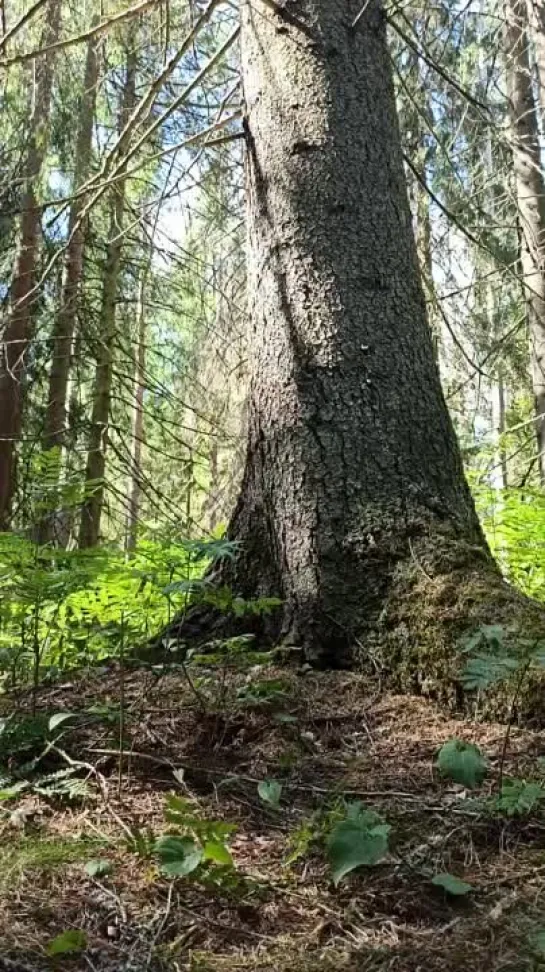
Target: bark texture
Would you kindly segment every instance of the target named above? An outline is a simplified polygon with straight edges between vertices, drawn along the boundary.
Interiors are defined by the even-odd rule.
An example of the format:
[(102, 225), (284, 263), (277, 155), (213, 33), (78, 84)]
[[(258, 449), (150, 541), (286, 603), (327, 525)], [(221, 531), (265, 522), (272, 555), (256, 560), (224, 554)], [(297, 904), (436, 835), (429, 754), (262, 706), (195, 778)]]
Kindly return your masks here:
[[(124, 240), (123, 234), (126, 182), (125, 178), (120, 178), (112, 190), (112, 205), (110, 229), (110, 239), (107, 246), (106, 263), (104, 271), (100, 319), (99, 323), (97, 357), (85, 477), (86, 496), (82, 506), (78, 546), (82, 549), (97, 546), (100, 535), (100, 525), (104, 496), (104, 484), (112, 387), (114, 350), (116, 330), (116, 306)], [(135, 47), (132, 43), (128, 50), (126, 71), (118, 122), (118, 127), (121, 132), (135, 102), (136, 68)]]
[[(15, 487), (15, 469), (16, 447), (21, 435), (25, 361), (32, 334), (35, 279), (40, 240), (41, 212), (38, 203), (38, 187), (47, 150), (49, 117), (54, 75), (55, 52), (50, 50), (33, 62), (32, 102), (28, 124), (28, 139), (22, 165), (23, 188), (21, 198), (21, 216), (18, 246), (13, 269), (8, 315), (2, 329), (0, 348), (0, 530), (8, 530)], [(46, 20), (40, 46), (47, 49), (59, 38), (61, 7), (60, 0), (49, 0), (46, 10)]]
[(242, 64), (246, 111), (251, 383), (247, 461), (242, 491), (228, 534), (243, 545), (228, 580), (245, 597), (276, 594), (284, 600), (278, 627), (288, 643), (302, 645), (311, 662), (341, 664), (348, 648), (372, 636), (393, 598), (400, 620), (402, 597), (408, 598), (420, 573), (431, 578), (473, 564), (496, 578), (464, 477), (460, 454), (441, 389), (427, 320), (406, 188), (383, 9), (378, 0), (368, 2), (355, 30), (352, 25), (362, 8), (361, 0), (291, 0), (275, 8), (262, 0), (242, 0)]
[(521, 265), (530, 343), (530, 358), (531, 376), (535, 406), (538, 459), (541, 482), (545, 484), (545, 183), (541, 161), (538, 119), (533, 89), (529, 51), (528, 8), (526, 0), (508, 0), (505, 4), (505, 65), (511, 129), (511, 136), (521, 243)]

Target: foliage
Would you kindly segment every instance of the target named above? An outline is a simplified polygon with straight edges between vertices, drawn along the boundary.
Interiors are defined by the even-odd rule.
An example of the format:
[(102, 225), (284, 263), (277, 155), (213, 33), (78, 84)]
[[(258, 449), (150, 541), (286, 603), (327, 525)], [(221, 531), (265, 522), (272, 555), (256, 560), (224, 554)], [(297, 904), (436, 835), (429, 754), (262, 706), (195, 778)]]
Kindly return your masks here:
[(258, 794), (263, 803), (275, 809), (278, 809), (282, 792), (282, 786), (276, 780), (263, 780), (258, 785)]
[(494, 809), (509, 817), (522, 816), (528, 816), (540, 808), (545, 801), (545, 787), (541, 782), (516, 778), (507, 778), (502, 781), (501, 791), (494, 801)]
[(84, 869), (87, 875), (93, 878), (99, 878), (104, 877), (111, 873), (112, 869), (112, 864), (109, 860), (100, 858), (93, 858), (85, 864)]
[(431, 882), (434, 886), (442, 888), (446, 893), (456, 897), (460, 897), (468, 895), (473, 889), (472, 885), (465, 882), (450, 873), (440, 873), (434, 876)]
[(526, 594), (540, 600), (545, 600), (545, 495), (541, 489), (524, 487), (494, 490), (484, 483), (476, 481), (473, 488), (478, 509), (488, 541), (495, 556), (508, 579)]
[(545, 642), (542, 638), (530, 639), (522, 637), (515, 631), (509, 631), (501, 625), (485, 625), (478, 628), (472, 635), (461, 642), (460, 650), (468, 658), (462, 676), (462, 683), (467, 690), (487, 690), (532, 669), (539, 671), (545, 670)]
[(452, 739), (443, 745), (437, 757), (437, 765), (440, 773), (451, 780), (464, 786), (470, 788), (478, 787), (485, 778), (487, 770), (487, 764), (480, 750), (476, 745), (457, 739)]
[(172, 794), (166, 798), (165, 819), (170, 825), (169, 832), (155, 840), (152, 851), (158, 859), (162, 873), (169, 878), (185, 877), (198, 871), (196, 876), (202, 879), (212, 874), (214, 881), (220, 880), (234, 869), (234, 863), (226, 842), (236, 828), (222, 821), (210, 821), (197, 814), (195, 804), (191, 801)]
[(335, 824), (327, 841), (327, 852), (334, 882), (337, 886), (347, 874), (362, 866), (371, 867), (379, 863), (388, 852), (390, 827), (376, 812), (365, 808), (359, 801), (347, 805), (345, 818)]
[(48, 955), (52, 957), (83, 952), (87, 946), (87, 936), (82, 930), (70, 929), (61, 933), (52, 940), (48, 945), (46, 950)]
[(119, 550), (105, 547), (89, 551), (67, 551), (41, 547), (13, 534), (0, 534), (0, 583), (4, 591), (0, 604), (0, 671), (9, 685), (32, 677), (37, 678), (118, 654), (124, 645), (140, 643), (162, 628), (175, 613), (188, 608), (189, 604), (209, 596), (202, 572), (219, 558), (232, 556), (232, 545), (225, 541), (142, 540), (134, 557), (129, 562)]

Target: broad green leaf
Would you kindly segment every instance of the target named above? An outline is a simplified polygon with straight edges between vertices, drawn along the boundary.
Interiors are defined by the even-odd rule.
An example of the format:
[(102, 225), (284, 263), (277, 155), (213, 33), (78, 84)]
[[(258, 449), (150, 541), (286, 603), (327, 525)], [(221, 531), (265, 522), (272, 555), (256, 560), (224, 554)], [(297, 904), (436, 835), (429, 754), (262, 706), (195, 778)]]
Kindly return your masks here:
[(113, 867), (112, 863), (106, 859), (92, 859), (85, 864), (84, 871), (91, 877), (96, 878), (105, 876), (111, 872)]
[(202, 849), (190, 838), (182, 838), (168, 835), (158, 839), (155, 844), (155, 851), (159, 859), (162, 872), (169, 877), (186, 876), (195, 871), (201, 862), (203, 855)]
[(233, 859), (227, 847), (221, 841), (208, 840), (205, 844), (203, 850), (203, 856), (205, 860), (209, 860), (222, 865), (233, 866)]
[[(373, 867), (384, 858), (388, 850), (388, 839), (391, 827), (383, 822), (377, 823), (375, 814), (371, 811), (362, 810), (358, 816), (354, 810), (351, 816), (337, 824), (333, 830), (328, 841), (327, 850), (334, 882), (337, 886), (344, 876), (361, 866)], [(369, 826), (369, 819), (365, 814), (372, 814), (373, 821)]]
[(282, 786), (277, 781), (271, 780), (263, 780), (258, 785), (258, 794), (262, 802), (274, 808), (278, 808), (279, 806), (282, 790)]
[(87, 937), (84, 931), (75, 929), (71, 929), (63, 932), (50, 941), (46, 948), (48, 956), (54, 956), (82, 952), (87, 946)]
[(473, 886), (461, 880), (452, 874), (445, 872), (436, 875), (431, 882), (434, 885), (443, 889), (449, 894), (453, 896), (465, 896), (474, 890)]
[(53, 715), (50, 719), (48, 724), (48, 728), (49, 732), (52, 732), (65, 722), (75, 717), (73, 713), (58, 713)]
[(487, 769), (486, 762), (479, 748), (473, 744), (457, 739), (447, 741), (438, 754), (437, 765), (441, 774), (455, 782), (469, 788), (475, 788), (481, 784), (486, 775)]

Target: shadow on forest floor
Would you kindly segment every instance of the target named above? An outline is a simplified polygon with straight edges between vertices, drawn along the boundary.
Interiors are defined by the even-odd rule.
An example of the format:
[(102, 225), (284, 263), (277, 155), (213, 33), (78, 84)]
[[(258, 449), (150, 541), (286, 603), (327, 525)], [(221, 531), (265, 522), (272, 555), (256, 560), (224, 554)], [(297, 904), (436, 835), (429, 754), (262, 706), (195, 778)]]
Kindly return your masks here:
[[(259, 970), (379, 970), (384, 972), (518, 970), (542, 968), (529, 944), (545, 923), (545, 818), (539, 814), (516, 820), (501, 818), (464, 797), (462, 788), (438, 779), (433, 760), (439, 746), (454, 736), (480, 744), (493, 769), (481, 792), (491, 792), (505, 733), (501, 726), (458, 721), (425, 700), (380, 694), (360, 675), (269, 670), (226, 677), (220, 706), (210, 700), (204, 713), (182, 675), (135, 672), (125, 676), (110, 668), (40, 691), (37, 711), (79, 713), (73, 728), (64, 728), (58, 746), (68, 758), (87, 764), (87, 791), (78, 799), (67, 800), (30, 791), (0, 805), (0, 969), (35, 972), (59, 967), (104, 972)], [(216, 886), (186, 877), (171, 882), (160, 875), (149, 849), (149, 835), (165, 833), (164, 800), (170, 791), (193, 800), (198, 815), (237, 825), (230, 845), (237, 872)], [(347, 794), (373, 808), (392, 826), (389, 856), (375, 868), (355, 872), (334, 889), (324, 849), (327, 816)], [(545, 734), (513, 729), (506, 772), (529, 777), (545, 747)], [(47, 943), (69, 928), (85, 932), (86, 949), (78, 954), (47, 958)], [(451, 872), (474, 886), (467, 898), (450, 898), (429, 880), (437, 872)], [(278, 780), (283, 786), (279, 809), (262, 804), (256, 786), (264, 779)], [(99, 857), (112, 867), (108, 875), (89, 877), (84, 864)], [(119, 763), (119, 696), (125, 704), (121, 777)], [(140, 854), (127, 850), (127, 834), (142, 834)], [(23, 711), (29, 700), (19, 697), (17, 704)]]

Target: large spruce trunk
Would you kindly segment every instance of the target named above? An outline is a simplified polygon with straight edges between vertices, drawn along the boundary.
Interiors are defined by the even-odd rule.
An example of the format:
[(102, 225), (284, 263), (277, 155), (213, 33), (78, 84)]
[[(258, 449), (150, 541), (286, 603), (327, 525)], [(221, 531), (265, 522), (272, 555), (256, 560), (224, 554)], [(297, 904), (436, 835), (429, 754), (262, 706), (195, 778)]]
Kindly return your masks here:
[(418, 269), (404, 172), (383, 10), (377, 0), (369, 2), (355, 29), (352, 25), (362, 7), (362, 0), (297, 0), (274, 12), (263, 0), (242, 3), (242, 63), (247, 133), (248, 248), (251, 387), (247, 465), (241, 494), (229, 534), (244, 544), (232, 578), (237, 590), (248, 597), (276, 593), (283, 599), (282, 635), (292, 643), (303, 645), (312, 661), (337, 661), (351, 643), (377, 624), (400, 564), (423, 557), (431, 571), (436, 547), (463, 542), (486, 551), (440, 385)]
[[(240, 497), (227, 534), (241, 545), (234, 561), (220, 570), (218, 579), (246, 598), (279, 595), (283, 605), (269, 623), (269, 634), (301, 649), (312, 664), (337, 665), (351, 663), (359, 652), (394, 671), (399, 687), (454, 690), (455, 642), (463, 631), (487, 621), (514, 622), (519, 613), (539, 625), (541, 615), (502, 581), (484, 540), (463, 471), (458, 445), (441, 389), (420, 280), (407, 195), (383, 9), (379, 0), (294, 0), (278, 5), (269, 0), (242, 0), (242, 72), (246, 108), (250, 354), (251, 381), (247, 462)], [(180, 638), (222, 627), (201, 609), (177, 626)]]

